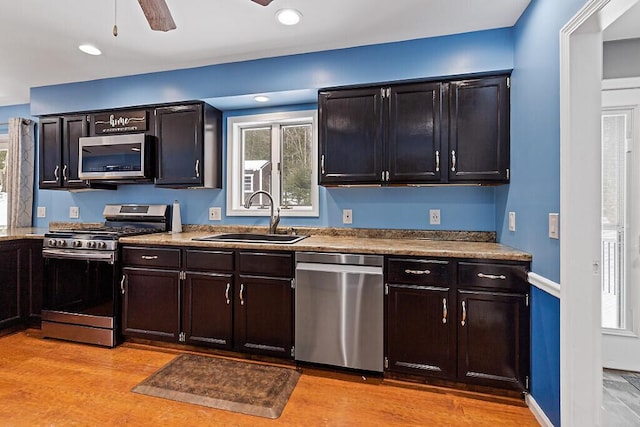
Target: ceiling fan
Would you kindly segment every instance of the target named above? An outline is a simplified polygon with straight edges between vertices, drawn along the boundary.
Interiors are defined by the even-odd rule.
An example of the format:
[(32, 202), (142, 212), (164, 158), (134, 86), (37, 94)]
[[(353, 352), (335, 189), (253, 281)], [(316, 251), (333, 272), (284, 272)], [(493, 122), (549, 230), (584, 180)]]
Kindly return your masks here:
[[(165, 0), (138, 0), (139, 3), (152, 30), (165, 32), (176, 29), (176, 25), (172, 17)], [(250, 0), (262, 6), (268, 6), (272, 0)]]

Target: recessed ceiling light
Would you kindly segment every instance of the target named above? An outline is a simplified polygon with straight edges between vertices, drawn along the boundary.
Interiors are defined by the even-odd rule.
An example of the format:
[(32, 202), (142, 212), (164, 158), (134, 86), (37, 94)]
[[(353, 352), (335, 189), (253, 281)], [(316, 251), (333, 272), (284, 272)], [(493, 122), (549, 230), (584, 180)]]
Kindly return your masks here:
[(281, 24), (290, 26), (298, 24), (302, 18), (302, 14), (298, 10), (292, 9), (282, 9), (276, 12), (276, 18)]
[(267, 102), (271, 99), (268, 96), (260, 95), (256, 96), (254, 98), (255, 101), (263, 103), (263, 102)]
[(79, 46), (79, 49), (83, 52), (90, 55), (101, 55), (102, 52), (96, 47), (92, 45), (88, 44), (83, 44)]

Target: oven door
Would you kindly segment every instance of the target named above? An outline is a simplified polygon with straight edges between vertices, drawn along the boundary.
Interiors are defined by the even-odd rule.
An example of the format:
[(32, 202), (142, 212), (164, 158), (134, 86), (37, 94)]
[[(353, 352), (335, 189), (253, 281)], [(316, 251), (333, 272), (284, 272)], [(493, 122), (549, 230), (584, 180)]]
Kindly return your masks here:
[(119, 311), (118, 278), (121, 274), (119, 264), (102, 260), (77, 259), (61, 256), (57, 257), (43, 251), (45, 259), (45, 279), (43, 291), (42, 329), (43, 336), (112, 347), (117, 343)]

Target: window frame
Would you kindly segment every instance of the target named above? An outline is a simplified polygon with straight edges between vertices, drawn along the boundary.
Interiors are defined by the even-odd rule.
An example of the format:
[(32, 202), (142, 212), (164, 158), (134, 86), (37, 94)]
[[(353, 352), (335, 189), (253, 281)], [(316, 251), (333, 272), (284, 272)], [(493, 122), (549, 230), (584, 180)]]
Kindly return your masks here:
[[(294, 206), (280, 211), (281, 217), (319, 217), (319, 188), (317, 180), (318, 166), (318, 115), (317, 110), (300, 110), (292, 111), (235, 116), (227, 117), (227, 169), (226, 173), (227, 185), (226, 197), (227, 195), (226, 216), (270, 216), (270, 209), (262, 209), (255, 205), (248, 209), (244, 208), (241, 198), (244, 188), (244, 169), (242, 163), (242, 129), (272, 126), (272, 141), (277, 140), (279, 144), (272, 144), (272, 159), (281, 159), (280, 151), (282, 146), (280, 126), (310, 123), (312, 130), (311, 160), (312, 164), (311, 189), (311, 207), (302, 207)], [(272, 196), (277, 207), (281, 207), (280, 193), (281, 179), (281, 173), (275, 165), (272, 169)]]

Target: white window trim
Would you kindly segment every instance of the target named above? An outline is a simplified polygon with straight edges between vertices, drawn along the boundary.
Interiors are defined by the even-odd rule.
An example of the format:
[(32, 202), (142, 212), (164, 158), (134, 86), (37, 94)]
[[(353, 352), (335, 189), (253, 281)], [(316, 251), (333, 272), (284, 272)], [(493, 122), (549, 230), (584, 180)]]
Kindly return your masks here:
[[(312, 121), (312, 169), (311, 192), (312, 208), (293, 207), (289, 209), (282, 209), (279, 214), (284, 217), (319, 217), (319, 190), (317, 182), (318, 153), (317, 110), (302, 110), (300, 111), (283, 112), (229, 117), (227, 119), (227, 191), (226, 216), (270, 216), (270, 209), (261, 209), (255, 208), (245, 209), (239, 193), (231, 183), (236, 181), (244, 175), (242, 164), (242, 153), (240, 139), (242, 129), (248, 127), (256, 127), (262, 125), (270, 125), (275, 122), (283, 125)], [(279, 180), (275, 181), (272, 190), (277, 195), (276, 190), (279, 190)], [(244, 182), (240, 182), (241, 190)]]

